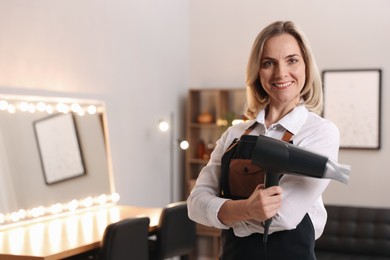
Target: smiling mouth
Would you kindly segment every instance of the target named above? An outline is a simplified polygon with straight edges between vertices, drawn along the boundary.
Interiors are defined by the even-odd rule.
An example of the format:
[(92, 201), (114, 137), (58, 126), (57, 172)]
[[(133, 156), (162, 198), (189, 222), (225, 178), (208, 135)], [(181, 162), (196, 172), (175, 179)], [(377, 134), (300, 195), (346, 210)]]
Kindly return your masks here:
[(278, 88), (285, 88), (289, 86), (293, 83), (291, 80), (290, 82), (282, 83), (273, 83), (272, 85)]

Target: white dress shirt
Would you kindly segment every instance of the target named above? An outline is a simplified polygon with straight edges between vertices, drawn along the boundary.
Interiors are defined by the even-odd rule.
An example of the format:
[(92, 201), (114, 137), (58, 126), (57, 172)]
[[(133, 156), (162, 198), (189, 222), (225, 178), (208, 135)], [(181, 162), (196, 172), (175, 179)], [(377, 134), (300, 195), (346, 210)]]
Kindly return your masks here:
[[(296, 175), (284, 174), (278, 185), (283, 189), (282, 203), (277, 213), (273, 218), (268, 234), (278, 231), (294, 229), (300, 223), (307, 212), (313, 224), (316, 239), (322, 234), (327, 218), (327, 214), (322, 201), (322, 194), (331, 180), (325, 179), (320, 179)], [(281, 139), (286, 130), (294, 134), (292, 138), (294, 144), (330, 158), (337, 162), (339, 146), (339, 131), (333, 123), (311, 112), (303, 105), (299, 105), (276, 123), (266, 129), (265, 122), (265, 110), (260, 111), (256, 119), (258, 123), (250, 135), (258, 135), (262, 134), (274, 138)], [(207, 226), (211, 226), (221, 229), (231, 228), (220, 222), (217, 216), (220, 208), (227, 199), (219, 197), (221, 166), (221, 159), (225, 151), (235, 138), (239, 138), (247, 128), (253, 124), (254, 120), (247, 121), (230, 127), (219, 139), (208, 163), (201, 171), (197, 179), (196, 184), (187, 200), (189, 216), (194, 221)], [(259, 221), (238, 221), (232, 226), (235, 235), (243, 237), (255, 233), (264, 233), (264, 227)]]

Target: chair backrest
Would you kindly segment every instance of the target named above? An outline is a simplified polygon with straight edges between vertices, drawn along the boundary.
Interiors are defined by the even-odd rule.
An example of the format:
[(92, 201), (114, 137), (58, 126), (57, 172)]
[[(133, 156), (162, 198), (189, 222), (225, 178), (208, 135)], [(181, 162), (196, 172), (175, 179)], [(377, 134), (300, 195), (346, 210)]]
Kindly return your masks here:
[(187, 201), (181, 201), (179, 202), (171, 203), (164, 208), (160, 216), (159, 227), (156, 234), (157, 236), (157, 250), (160, 259), (168, 258), (176, 256), (185, 255), (191, 253), (196, 244), (196, 227), (194, 222), (188, 218)]
[(146, 260), (149, 258), (148, 247), (148, 232), (150, 220), (148, 217), (141, 217), (139, 218), (133, 218), (125, 219), (107, 226), (104, 233), (101, 248), (100, 259), (105, 260), (124, 260), (128, 259), (141, 260)]

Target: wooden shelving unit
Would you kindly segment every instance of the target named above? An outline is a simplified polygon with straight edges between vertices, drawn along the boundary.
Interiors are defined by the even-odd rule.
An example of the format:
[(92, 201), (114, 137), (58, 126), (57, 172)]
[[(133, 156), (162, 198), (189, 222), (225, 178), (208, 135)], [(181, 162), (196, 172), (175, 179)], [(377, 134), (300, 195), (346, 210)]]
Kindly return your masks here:
[[(211, 151), (215, 146), (215, 142), (219, 139), (222, 134), (231, 124), (232, 120), (241, 118), (244, 110), (246, 98), (245, 87), (230, 89), (223, 88), (203, 89), (190, 89), (188, 94), (186, 124), (186, 138), (190, 145), (189, 149), (186, 152), (184, 186), (184, 193), (187, 198), (192, 189), (201, 170), (207, 164)], [(197, 230), (198, 237), (203, 237), (212, 240), (212, 256), (215, 260), (219, 253), (219, 243), (220, 231), (214, 228), (198, 225)], [(201, 122), (199, 115), (208, 115), (202, 119), (211, 119), (206, 122)]]

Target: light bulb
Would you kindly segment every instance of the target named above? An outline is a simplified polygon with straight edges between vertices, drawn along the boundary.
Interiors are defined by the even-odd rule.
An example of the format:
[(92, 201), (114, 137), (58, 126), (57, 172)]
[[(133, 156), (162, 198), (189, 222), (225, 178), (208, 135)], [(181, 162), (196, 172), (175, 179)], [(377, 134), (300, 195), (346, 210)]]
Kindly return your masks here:
[(20, 214), (17, 212), (12, 212), (10, 216), (10, 218), (12, 222), (16, 222), (20, 220)]
[(12, 114), (16, 112), (16, 109), (14, 105), (10, 104), (7, 106), (7, 108), (8, 112)]
[(79, 204), (77, 200), (75, 199), (71, 201), (67, 204), (67, 207), (70, 212), (71, 211), (75, 211), (79, 206)]
[(87, 110), (89, 114), (93, 115), (94, 114), (98, 111), (97, 110), (96, 106), (92, 105), (88, 106)]
[(97, 199), (97, 203), (101, 205), (103, 205), (107, 203), (107, 195), (105, 194), (100, 195)]
[(46, 112), (50, 114), (51, 114), (55, 111), (54, 110), (52, 105), (47, 105), (46, 108)]
[(79, 113), (80, 109), (81, 111), (81, 106), (77, 103), (73, 103), (71, 106), (71, 110), (76, 113)]
[(93, 204), (93, 199), (90, 197), (85, 198), (82, 202), (82, 205), (86, 208), (91, 207)]
[(28, 110), (27, 108), (28, 112), (33, 113), (35, 113), (36, 109), (35, 105), (31, 103), (31, 104), (28, 105)]
[(24, 112), (28, 111), (29, 105), (27, 102), (21, 102), (19, 105), (19, 107), (20, 111)]
[(7, 110), (8, 106), (8, 102), (5, 100), (1, 100), (0, 103), (0, 110), (5, 111), (3, 110)]
[(168, 122), (166, 121), (161, 121), (158, 126), (160, 130), (160, 131), (165, 132), (169, 130), (169, 126), (170, 127)]
[(55, 214), (57, 214), (63, 211), (63, 208), (61, 204), (59, 203), (57, 203), (53, 205), (50, 208), (50, 213), (54, 215)]
[(189, 147), (189, 142), (185, 140), (181, 140), (183, 141), (180, 141), (179, 146), (182, 150), (187, 150)]
[(27, 211), (23, 209), (21, 209), (18, 211), (20, 219), (23, 219), (27, 217)]
[(120, 198), (120, 195), (118, 193), (115, 193), (111, 194), (111, 201), (114, 202), (118, 202)]
[(36, 106), (38, 111), (43, 112), (46, 110), (46, 104), (43, 102), (39, 102)]
[(69, 106), (63, 103), (58, 103), (56, 107), (57, 111), (63, 113), (68, 113), (70, 109), (69, 110)]

